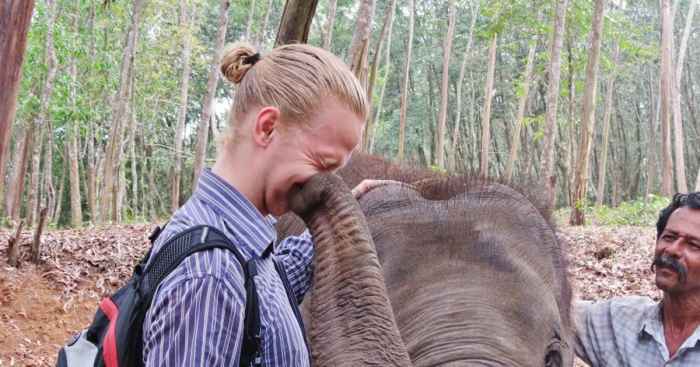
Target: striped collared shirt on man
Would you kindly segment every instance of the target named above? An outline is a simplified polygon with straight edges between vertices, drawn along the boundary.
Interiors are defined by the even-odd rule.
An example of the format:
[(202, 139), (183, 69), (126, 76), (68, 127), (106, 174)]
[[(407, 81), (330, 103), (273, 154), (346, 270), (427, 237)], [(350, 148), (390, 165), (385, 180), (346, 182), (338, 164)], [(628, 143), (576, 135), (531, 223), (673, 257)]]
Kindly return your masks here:
[(583, 301), (576, 302), (574, 309), (577, 327), (575, 342), (576, 354), (593, 367), (623, 367), (700, 366), (700, 326), (690, 335), (672, 357), (669, 353), (664, 334), (664, 329), (661, 317), (661, 304), (647, 297), (626, 296), (595, 303)]
[[(238, 366), (242, 343), (245, 302), (244, 278), (240, 264), (232, 253), (221, 248), (192, 254), (163, 280), (157, 289), (143, 325), (143, 359), (145, 366)], [(238, 191), (210, 170), (203, 170), (194, 194), (174, 215), (154, 245), (153, 254), (172, 236), (192, 226), (206, 224), (222, 231), (240, 251), (245, 258), (260, 257), (269, 244), (277, 240), (272, 216), (265, 217)], [(284, 286), (275, 269), (272, 259), (268, 258), (260, 261), (256, 282), (260, 303), (263, 362), (265, 366), (308, 366), (309, 359), (302, 332), (291, 308)], [(313, 270), (313, 248), (310, 236), (306, 231), (302, 236), (287, 238), (276, 246), (273, 256), (284, 265), (292, 290), (299, 302), (310, 287)]]

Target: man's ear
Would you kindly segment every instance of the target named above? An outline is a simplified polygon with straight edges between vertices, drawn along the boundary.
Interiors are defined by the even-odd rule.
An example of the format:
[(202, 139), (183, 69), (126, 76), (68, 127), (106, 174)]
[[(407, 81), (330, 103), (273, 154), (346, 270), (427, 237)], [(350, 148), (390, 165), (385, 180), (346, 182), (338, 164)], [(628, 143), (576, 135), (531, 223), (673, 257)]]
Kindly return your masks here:
[(276, 135), (276, 130), (279, 129), (280, 112), (278, 108), (269, 106), (259, 110), (255, 118), (253, 137), (256, 144), (262, 147), (267, 147), (272, 141), (272, 140)]

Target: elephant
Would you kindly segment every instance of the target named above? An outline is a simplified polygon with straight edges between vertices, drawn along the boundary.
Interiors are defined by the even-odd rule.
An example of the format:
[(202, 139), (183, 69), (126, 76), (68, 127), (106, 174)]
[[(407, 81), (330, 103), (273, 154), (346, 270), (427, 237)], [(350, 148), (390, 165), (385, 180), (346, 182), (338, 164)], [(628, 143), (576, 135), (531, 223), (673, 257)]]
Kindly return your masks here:
[[(337, 177), (325, 177), (308, 185), (302, 191), (316, 193), (297, 200), (293, 210), (303, 218), (314, 237), (316, 252), (313, 290), (304, 302), (310, 306), (310, 329), (312, 354), (316, 366), (348, 365), (445, 366), (534, 366), (553, 367), (573, 365), (571, 295), (564, 254), (544, 206), (534, 205), (536, 197), (489, 179), (465, 177), (451, 177), (429, 171), (402, 168), (372, 156), (355, 154), (348, 165), (338, 173), (347, 184)], [(347, 189), (365, 178), (383, 178), (404, 182), (375, 187), (356, 202)], [(300, 232), (304, 225), (297, 217), (280, 218), (277, 229), (280, 237)]]

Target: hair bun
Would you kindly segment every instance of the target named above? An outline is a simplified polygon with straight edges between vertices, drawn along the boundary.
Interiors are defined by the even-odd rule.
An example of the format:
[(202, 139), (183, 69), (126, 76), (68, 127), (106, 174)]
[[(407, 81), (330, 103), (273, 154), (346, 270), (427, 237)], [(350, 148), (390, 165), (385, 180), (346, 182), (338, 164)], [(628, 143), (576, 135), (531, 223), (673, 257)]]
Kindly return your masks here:
[(253, 46), (245, 42), (236, 42), (228, 47), (224, 53), (220, 63), (220, 70), (227, 80), (235, 84), (239, 84), (247, 72), (255, 63), (250, 61), (259, 59), (259, 55)]

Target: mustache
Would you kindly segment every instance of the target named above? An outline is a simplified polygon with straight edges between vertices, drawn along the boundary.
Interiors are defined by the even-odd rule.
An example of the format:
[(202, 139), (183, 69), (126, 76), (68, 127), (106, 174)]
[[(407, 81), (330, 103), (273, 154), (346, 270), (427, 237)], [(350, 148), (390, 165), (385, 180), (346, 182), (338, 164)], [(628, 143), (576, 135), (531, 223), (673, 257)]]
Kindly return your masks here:
[(673, 270), (679, 275), (679, 279), (681, 283), (685, 283), (687, 276), (687, 271), (683, 265), (675, 258), (665, 254), (659, 256), (655, 256), (654, 260), (651, 267), (653, 273), (657, 267), (665, 268)]

